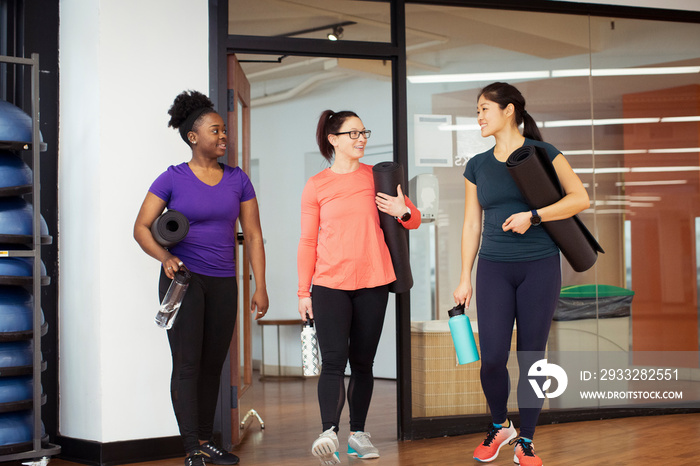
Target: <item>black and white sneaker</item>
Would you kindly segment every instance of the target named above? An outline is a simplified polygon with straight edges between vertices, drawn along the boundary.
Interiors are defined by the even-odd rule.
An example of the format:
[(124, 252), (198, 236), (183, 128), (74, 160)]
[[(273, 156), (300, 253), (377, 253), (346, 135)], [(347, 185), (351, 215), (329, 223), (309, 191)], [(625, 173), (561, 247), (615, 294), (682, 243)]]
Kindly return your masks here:
[(235, 465), (239, 463), (239, 458), (234, 454), (218, 448), (211, 442), (200, 445), (200, 451), (205, 461), (217, 465)]
[(204, 456), (198, 451), (194, 451), (188, 455), (185, 459), (185, 466), (205, 466)]

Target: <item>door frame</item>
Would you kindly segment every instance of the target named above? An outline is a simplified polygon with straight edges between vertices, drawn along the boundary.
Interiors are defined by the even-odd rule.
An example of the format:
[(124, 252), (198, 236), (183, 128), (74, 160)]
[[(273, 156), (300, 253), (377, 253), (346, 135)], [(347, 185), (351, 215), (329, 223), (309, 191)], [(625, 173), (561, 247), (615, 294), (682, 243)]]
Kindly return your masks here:
[[(390, 4), (391, 42), (342, 41), (332, 42), (321, 39), (302, 39), (291, 37), (277, 37), (228, 35), (228, 0), (209, 0), (210, 38), (210, 86), (211, 98), (221, 108), (226, 108), (226, 57), (227, 53), (282, 54), (293, 55), (385, 60), (392, 63), (392, 104), (394, 161), (406, 166), (408, 161), (408, 126), (406, 64), (405, 5), (410, 3), (521, 11), (528, 11), (583, 15), (700, 23), (700, 12), (668, 9), (541, 0), (414, 0), (373, 0)], [(433, 418), (412, 418), (411, 377), (410, 292), (396, 296), (397, 366), (397, 439), (406, 440), (480, 432), (490, 420), (489, 415), (463, 416), (448, 416)], [(596, 409), (560, 412), (543, 412), (539, 419), (541, 423), (578, 421), (600, 419), (602, 413)], [(644, 415), (644, 410), (608, 409), (602, 415), (606, 418), (626, 417)], [(659, 410), (659, 414), (676, 413), (674, 408)], [(403, 182), (406, 186), (408, 173), (406, 169)]]
[[(301, 56), (384, 60), (392, 64), (392, 107), (394, 151), (393, 160), (407, 167), (408, 158), (408, 133), (407, 114), (404, 0), (392, 0), (390, 4), (391, 26), (391, 42), (342, 41), (338, 42), (280, 37), (236, 36), (217, 33), (216, 37), (225, 39), (223, 46), (219, 46), (216, 53), (210, 52), (210, 56), (222, 56), (225, 64), (227, 54), (251, 53), (275, 55), (281, 54)], [(410, 292), (396, 295), (397, 361), (397, 434), (399, 439), (410, 439), (406, 434), (410, 431), (411, 415), (411, 404), (410, 337)], [(211, 91), (217, 93), (217, 102), (223, 109), (229, 104), (222, 97), (227, 95), (226, 89), (221, 89), (220, 82), (227, 82), (225, 74), (222, 79), (211, 80)], [(214, 15), (214, 21), (221, 24), (221, 18), (228, 18), (227, 5), (218, 4), (218, 14)], [(210, 76), (220, 76), (222, 66), (218, 66)], [(402, 185), (407, 186), (408, 174), (405, 170)], [(224, 28), (227, 28), (227, 22), (223, 21)]]

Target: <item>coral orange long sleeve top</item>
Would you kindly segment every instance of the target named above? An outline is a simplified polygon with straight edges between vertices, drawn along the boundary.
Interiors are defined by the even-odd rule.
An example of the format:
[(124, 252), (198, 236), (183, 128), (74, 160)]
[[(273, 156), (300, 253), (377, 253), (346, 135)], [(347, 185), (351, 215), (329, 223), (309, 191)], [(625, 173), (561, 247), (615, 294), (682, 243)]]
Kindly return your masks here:
[[(357, 171), (339, 175), (328, 168), (309, 179), (302, 193), (301, 214), (301, 236), (298, 249), (298, 297), (309, 297), (312, 283), (333, 289), (352, 290), (381, 286), (393, 282), (396, 278), (390, 256), (379, 222), (379, 212), (376, 206), (372, 167), (362, 163)], [(421, 214), (406, 196), (405, 203), (411, 209), (411, 218), (406, 222), (399, 221), (406, 229), (415, 229), (421, 224)]]

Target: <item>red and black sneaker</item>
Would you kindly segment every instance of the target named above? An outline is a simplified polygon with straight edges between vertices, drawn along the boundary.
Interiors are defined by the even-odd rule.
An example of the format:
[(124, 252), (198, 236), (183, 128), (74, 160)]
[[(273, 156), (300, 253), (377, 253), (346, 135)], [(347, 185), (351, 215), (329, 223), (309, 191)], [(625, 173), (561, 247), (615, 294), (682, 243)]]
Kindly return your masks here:
[(481, 462), (491, 462), (497, 457), (500, 449), (502, 447), (517, 436), (515, 428), (512, 426), (512, 422), (508, 421), (508, 427), (498, 424), (491, 424), (485, 440), (474, 450), (474, 459)]
[(534, 453), (534, 447), (532, 440), (521, 437), (518, 437), (510, 442), (510, 444), (515, 444), (514, 451), (514, 463), (523, 466), (543, 466), (542, 460)]

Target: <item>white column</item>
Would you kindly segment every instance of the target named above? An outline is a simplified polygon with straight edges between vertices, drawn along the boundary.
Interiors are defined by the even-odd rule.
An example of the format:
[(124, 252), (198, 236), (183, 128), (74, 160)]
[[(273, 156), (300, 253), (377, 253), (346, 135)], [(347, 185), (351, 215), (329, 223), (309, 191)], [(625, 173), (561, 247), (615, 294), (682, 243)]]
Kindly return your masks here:
[(64, 436), (107, 443), (117, 441), (178, 435), (169, 395), (170, 357), (166, 334), (152, 322), (158, 306), (157, 287), (159, 263), (142, 252), (132, 236), (133, 221), (152, 181), (169, 166), (189, 159), (190, 152), (177, 131), (167, 127), (167, 111), (175, 96), (184, 89), (195, 89), (208, 94), (208, 1), (204, 0), (66, 0), (60, 2), (59, 231), (59, 337), (60, 433)]

